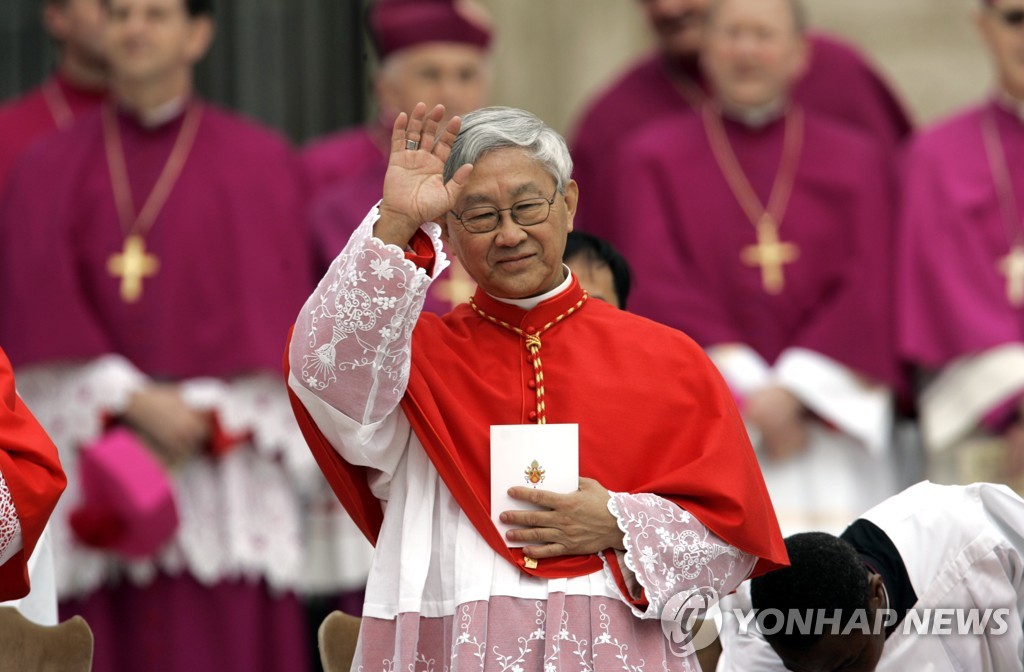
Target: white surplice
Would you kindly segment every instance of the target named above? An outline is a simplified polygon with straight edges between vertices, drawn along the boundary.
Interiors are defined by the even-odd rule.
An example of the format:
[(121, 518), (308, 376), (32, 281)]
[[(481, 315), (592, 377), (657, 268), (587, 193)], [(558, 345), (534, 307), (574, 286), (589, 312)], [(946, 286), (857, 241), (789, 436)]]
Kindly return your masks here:
[(125, 578), (138, 585), (148, 585), (159, 571), (175, 576), (187, 572), (205, 586), (227, 580), (264, 579), (272, 590), (314, 593), (356, 589), (364, 583), (372, 550), (348, 517), (335, 503), (293, 419), (285, 388), (274, 374), (256, 374), (232, 380), (196, 379), (180, 382), (181, 393), (190, 406), (215, 412), (224, 431), (252, 437), (221, 457), (198, 456), (170, 473), (180, 522), (176, 534), (153, 558), (131, 559), (80, 544), (70, 528), (69, 517), (81, 500), (81, 485), (77, 476), (79, 449), (103, 435), (103, 418), (121, 414), (131, 394), (149, 383), (149, 378), (120, 355), (108, 355), (94, 360), (28, 366), (18, 370), (19, 391), (60, 451), (62, 466), (71, 477), (50, 521), (57, 591), (61, 600), (85, 596), (102, 587)]
[[(382, 670), (697, 670), (696, 658), (673, 655), (658, 618), (667, 600), (678, 594), (718, 595), (732, 590), (752, 571), (756, 558), (725, 544), (682, 508), (654, 494), (613, 494), (608, 506), (623, 532), (627, 550), (620, 558), (636, 588), (643, 588), (650, 603), (646, 609), (636, 608), (620, 593), (608, 569), (569, 579), (544, 579), (526, 575), (493, 551), (474, 527), (440, 477), (399, 406), (409, 377), (412, 332), (432, 278), (406, 258), (402, 250), (372, 237), (372, 226), (379, 216), (375, 207), (351, 238), (299, 315), (291, 347), (291, 386), (325, 436), (347, 462), (371, 468), (370, 489), (384, 504), (384, 518), (368, 583), (355, 669)], [(436, 254), (433, 272), (436, 278), (447, 265), (436, 224), (424, 224)]]
[(782, 460), (768, 459), (761, 448), (757, 431), (749, 430), (783, 535), (815, 530), (838, 533), (858, 515), (898, 491), (901, 476), (892, 450), (893, 436), (892, 391), (883, 386), (868, 384), (843, 365), (817, 352), (801, 348), (787, 349), (772, 366), (745, 344), (711, 347), (707, 352), (737, 397), (741, 399), (768, 387), (778, 386), (792, 393), (816, 418), (811, 420), (808, 445), (802, 453)]
[[(1006, 609), (1008, 630), (1001, 634), (921, 634), (900, 624), (887, 640), (876, 672), (1018, 672), (1024, 669), (1024, 633), (1021, 628), (1024, 611), (1024, 501), (1005, 486), (981, 483), (968, 486), (944, 486), (923, 481), (860, 516), (882, 529), (894, 544), (904, 562), (918, 600), (912, 609), (923, 613), (926, 609), (951, 608)], [(739, 623), (730, 610), (749, 608), (749, 590), (723, 600), (723, 652), (717, 672), (785, 672), (785, 667), (753, 626), (746, 634), (739, 634)]]

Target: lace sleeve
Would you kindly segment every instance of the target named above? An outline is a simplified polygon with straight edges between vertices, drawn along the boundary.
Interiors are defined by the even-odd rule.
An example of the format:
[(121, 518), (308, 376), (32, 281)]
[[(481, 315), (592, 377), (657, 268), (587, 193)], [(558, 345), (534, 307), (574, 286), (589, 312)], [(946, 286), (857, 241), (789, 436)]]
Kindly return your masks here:
[(659, 618), (668, 600), (676, 595), (701, 593), (711, 601), (734, 590), (752, 571), (757, 558), (731, 546), (708, 530), (697, 518), (670, 501), (652, 494), (629, 494), (613, 493), (607, 506), (624, 534), (624, 564), (631, 574), (627, 579), (627, 584), (634, 580), (644, 591), (649, 604), (645, 611), (631, 605), (635, 615), (642, 618)]
[[(376, 205), (359, 226), (303, 308), (297, 320), (289, 356), (293, 377), (325, 403), (361, 425), (371, 425), (389, 415), (397, 406), (405, 391), (409, 376), (412, 332), (421, 311), (431, 277), (406, 258), (403, 251), (374, 237), (373, 226), (379, 216)], [(434, 276), (448, 266), (441, 248), (438, 225), (430, 223), (423, 225), (435, 248)]]
[(2, 474), (0, 474), (0, 565), (5, 563), (22, 549), (22, 536), (20, 523), (10, 491)]

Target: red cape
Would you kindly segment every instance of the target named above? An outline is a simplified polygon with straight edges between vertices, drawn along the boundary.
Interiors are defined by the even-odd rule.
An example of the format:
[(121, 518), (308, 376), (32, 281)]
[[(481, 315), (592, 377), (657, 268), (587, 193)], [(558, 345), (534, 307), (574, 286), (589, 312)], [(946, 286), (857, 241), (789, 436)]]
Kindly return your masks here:
[(22, 598), (30, 589), (27, 562), (67, 482), (59, 461), (57, 449), (39, 424), (16, 394), (12, 370), (4, 352), (0, 349), (0, 470), (9, 489), (17, 512), (22, 531), (23, 549), (0, 567), (0, 601)]
[[(580, 475), (596, 479), (612, 492), (652, 492), (668, 498), (696, 517), (726, 542), (760, 558), (754, 575), (789, 564), (779, 528), (753, 451), (728, 389), (701, 349), (683, 334), (592, 299), (583, 308), (542, 335), (542, 350), (548, 422), (580, 424)], [(464, 303), (443, 318), (423, 313), (414, 332), (410, 381), (401, 405), (416, 434), (449, 490), (489, 545), (525, 573), (546, 578), (581, 576), (602, 568), (600, 555), (572, 556), (541, 560), (537, 569), (524, 568), (522, 550), (509, 548), (489, 517), (489, 426), (526, 423), (536, 400), (528, 385), (534, 375), (520, 336), (482, 319)], [(335, 492), (366, 536), (375, 542), (383, 517), (380, 504), (367, 487), (366, 469), (346, 464), (323, 436), (294, 394), (291, 400), (304, 435)], [(476, 304), (494, 317), (522, 327), (542, 327), (582, 298), (582, 291), (575, 279), (570, 289), (529, 311), (498, 302), (478, 290)]]

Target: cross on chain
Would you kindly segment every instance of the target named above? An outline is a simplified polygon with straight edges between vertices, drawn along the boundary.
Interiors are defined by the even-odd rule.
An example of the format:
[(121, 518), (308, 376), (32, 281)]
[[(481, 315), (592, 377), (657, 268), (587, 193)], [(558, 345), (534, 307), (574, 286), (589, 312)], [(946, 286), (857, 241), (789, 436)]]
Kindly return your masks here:
[(795, 244), (780, 242), (776, 225), (770, 216), (766, 214), (757, 225), (757, 244), (744, 247), (741, 253), (741, 260), (749, 267), (760, 267), (763, 287), (768, 294), (778, 295), (783, 291), (785, 284), (783, 269), (785, 264), (792, 263), (799, 257), (799, 249)]
[(999, 269), (1006, 277), (1007, 284), (1006, 289), (1008, 300), (1013, 307), (1021, 307), (1024, 303), (1024, 245), (1018, 243), (1012, 247), (1010, 253), (1001, 259)]
[(137, 235), (130, 235), (125, 239), (122, 252), (111, 256), (108, 260), (107, 269), (112, 276), (120, 278), (120, 292), (122, 300), (128, 303), (134, 303), (141, 297), (143, 288), (143, 280), (156, 274), (159, 268), (159, 260), (146, 252), (144, 239)]

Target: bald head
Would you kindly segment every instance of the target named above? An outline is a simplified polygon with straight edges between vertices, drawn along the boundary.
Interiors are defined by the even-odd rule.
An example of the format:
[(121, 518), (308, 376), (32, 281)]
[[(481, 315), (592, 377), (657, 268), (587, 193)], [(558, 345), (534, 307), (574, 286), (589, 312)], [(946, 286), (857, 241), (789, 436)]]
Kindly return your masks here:
[(784, 102), (806, 67), (807, 45), (803, 31), (804, 19), (798, 0), (712, 0), (701, 62), (715, 95), (725, 107), (741, 113), (779, 105)]
[[(805, 8), (800, 0), (783, 0), (778, 3), (772, 3), (778, 5), (779, 9), (783, 10), (793, 30), (799, 34), (803, 34), (807, 28), (807, 14)], [(730, 4), (734, 0), (709, 0), (707, 19), (709, 23), (713, 23), (723, 8)]]

